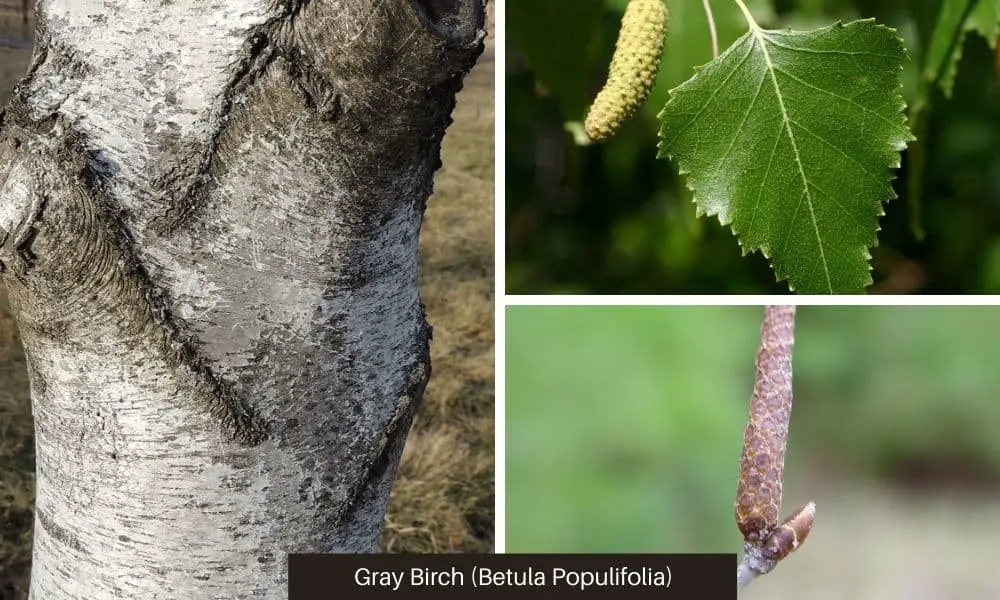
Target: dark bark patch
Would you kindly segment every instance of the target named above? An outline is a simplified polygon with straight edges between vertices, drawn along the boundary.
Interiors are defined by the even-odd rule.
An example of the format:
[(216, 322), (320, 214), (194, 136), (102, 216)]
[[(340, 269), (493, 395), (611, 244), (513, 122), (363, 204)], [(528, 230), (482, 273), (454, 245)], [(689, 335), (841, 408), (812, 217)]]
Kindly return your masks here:
[(423, 342), (426, 352), (425, 356), (426, 361), (414, 365), (405, 389), (401, 391), (392, 418), (383, 430), (384, 434), (366, 460), (362, 461), (363, 476), (353, 488), (338, 520), (337, 526), (350, 530), (361, 530), (374, 528), (381, 532), (381, 514), (377, 524), (371, 522), (372, 516), (367, 510), (373, 500), (380, 497), (388, 498), (388, 491), (395, 479), (395, 474), (409, 431), (430, 377), (429, 348), (429, 339), (424, 335)]
[(86, 554), (87, 550), (83, 545), (75, 534), (60, 525), (50, 518), (47, 512), (39, 507), (35, 508), (36, 521), (48, 535), (58, 542), (74, 550)]
[(301, 483), (298, 489), (298, 493), (300, 501), (304, 502), (308, 501), (313, 484), (313, 477), (306, 477)]
[(92, 188), (99, 189), (106, 187), (113, 177), (119, 173), (120, 168), (110, 157), (107, 152), (101, 149), (89, 149), (84, 151), (84, 165), (83, 174), (84, 180), (87, 186)]
[[(33, 336), (69, 347), (87, 342), (88, 336), (80, 332), (98, 320), (120, 330), (124, 338), (137, 338), (159, 344), (158, 353), (170, 364), (193, 375), (197, 392), (191, 395), (219, 422), (223, 435), (243, 446), (257, 446), (267, 438), (267, 425), (258, 419), (255, 412), (235, 391), (218, 379), (174, 323), (164, 290), (154, 284), (138, 256), (128, 223), (130, 218), (108, 193), (108, 184), (119, 169), (103, 150), (91, 148), (81, 134), (64, 122), (61, 147), (51, 156), (39, 157), (34, 184), (47, 190), (35, 214), (15, 239), (15, 264), (8, 269), (15, 277), (6, 277), (12, 301), (18, 307), (19, 321), (26, 334), (26, 346), (32, 346)], [(21, 118), (19, 125), (44, 136), (51, 127)]]
[(174, 152), (167, 151), (162, 154), (164, 161), (152, 183), (154, 193), (164, 199), (168, 205), (167, 212), (151, 219), (149, 225), (152, 232), (160, 236), (167, 236), (183, 227), (207, 201), (216, 159), (219, 140), (227, 128), (238, 100), (253, 86), (274, 60), (276, 53), (271, 46), (267, 28), (261, 27), (251, 32), (245, 41), (241, 59), (233, 68), (233, 75), (229, 83), (221, 92), (222, 108), (213, 133), (207, 144), (194, 140), (177, 140), (169, 146)]
[(315, 114), (322, 121), (332, 122), (340, 119), (344, 112), (344, 103), (343, 94), (337, 90), (334, 82), (328, 79), (316, 70), (310, 58), (303, 54), (299, 56), (291, 57), (284, 54), (282, 64), (293, 86), (301, 95), (306, 108)]
[(431, 33), (453, 45), (461, 47), (468, 47), (483, 40), (485, 36), (484, 27), (486, 14), (484, 0), (410, 0), (420, 21)]
[(20, 263), (20, 268), (18, 269), (22, 276), (27, 275), (34, 264), (37, 258), (32, 249), (32, 244), (37, 236), (37, 230), (34, 226), (29, 226), (17, 242), (15, 251)]

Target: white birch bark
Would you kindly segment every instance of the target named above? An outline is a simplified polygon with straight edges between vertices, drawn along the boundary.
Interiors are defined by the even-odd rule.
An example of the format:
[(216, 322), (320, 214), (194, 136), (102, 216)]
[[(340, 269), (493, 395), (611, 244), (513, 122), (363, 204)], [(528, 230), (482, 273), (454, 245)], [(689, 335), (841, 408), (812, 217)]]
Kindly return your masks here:
[(33, 63), (0, 117), (0, 262), (28, 359), (36, 429), (37, 493), (32, 600), (286, 598), (288, 552), (360, 552), (376, 550), (395, 469), (429, 372), (429, 335), (417, 288), (417, 244), (422, 214), (439, 161), (439, 149), (462, 79), (482, 50), (485, 0), (174, 0), (40, 0)]

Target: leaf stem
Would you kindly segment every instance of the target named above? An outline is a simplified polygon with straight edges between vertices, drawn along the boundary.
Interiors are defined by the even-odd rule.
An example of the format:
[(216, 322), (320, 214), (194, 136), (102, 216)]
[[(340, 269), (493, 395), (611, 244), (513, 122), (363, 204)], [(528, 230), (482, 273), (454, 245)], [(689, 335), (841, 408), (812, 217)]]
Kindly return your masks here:
[(712, 10), (710, 4), (710, 0), (703, 0), (703, 5), (705, 10), (709, 28), (712, 46), (713, 55), (713, 59), (718, 57), (719, 51), (717, 31)]
[(759, 26), (746, 6), (742, 0), (734, 0), (739, 7), (743, 13), (751, 29), (759, 29)]

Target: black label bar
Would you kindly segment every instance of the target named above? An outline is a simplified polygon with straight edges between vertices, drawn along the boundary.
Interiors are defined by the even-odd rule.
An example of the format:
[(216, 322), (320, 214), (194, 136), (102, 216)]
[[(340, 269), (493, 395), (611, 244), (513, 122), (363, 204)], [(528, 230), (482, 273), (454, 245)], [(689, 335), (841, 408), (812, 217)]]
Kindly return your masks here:
[(737, 596), (735, 577), (737, 558), (735, 554), (609, 555), (579, 554), (409, 555), (387, 554), (363, 555), (338, 555), (294, 554), (289, 556), (289, 600), (310, 600), (406, 598), (517, 598), (521, 600), (540, 598), (552, 599), (549, 594), (556, 591), (562, 596), (581, 599), (612, 598), (674, 600), (735, 600)]

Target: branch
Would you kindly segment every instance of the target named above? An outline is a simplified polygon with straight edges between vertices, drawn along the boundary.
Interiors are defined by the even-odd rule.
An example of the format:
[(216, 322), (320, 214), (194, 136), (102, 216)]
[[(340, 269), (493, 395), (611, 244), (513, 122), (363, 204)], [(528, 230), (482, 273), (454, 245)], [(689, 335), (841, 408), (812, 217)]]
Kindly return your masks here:
[(748, 566), (745, 561), (738, 566), (737, 573), (737, 588), (740, 590), (748, 585), (752, 581), (757, 578), (760, 574)]

